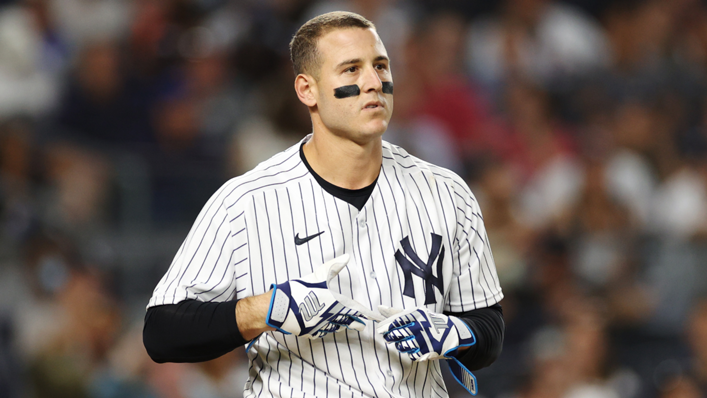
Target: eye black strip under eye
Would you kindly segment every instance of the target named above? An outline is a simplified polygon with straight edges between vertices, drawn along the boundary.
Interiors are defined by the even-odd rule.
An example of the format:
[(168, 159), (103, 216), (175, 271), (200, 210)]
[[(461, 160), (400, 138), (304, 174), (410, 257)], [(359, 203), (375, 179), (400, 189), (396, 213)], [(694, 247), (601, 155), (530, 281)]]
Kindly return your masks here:
[(356, 84), (352, 85), (344, 86), (333, 89), (335, 97), (340, 99), (360, 95), (360, 88)]
[[(360, 88), (356, 84), (352, 85), (344, 86), (333, 89), (335, 97), (341, 99), (360, 95)], [(393, 94), (394, 87), (392, 82), (382, 82), (382, 92), (386, 94)]]

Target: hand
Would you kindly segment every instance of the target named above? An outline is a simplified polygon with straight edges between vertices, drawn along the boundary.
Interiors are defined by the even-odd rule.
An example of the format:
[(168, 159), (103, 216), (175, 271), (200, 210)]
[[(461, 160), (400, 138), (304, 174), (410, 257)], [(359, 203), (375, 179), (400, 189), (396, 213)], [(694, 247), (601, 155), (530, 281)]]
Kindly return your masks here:
[(382, 315), (387, 317), (377, 328), (377, 333), (382, 333), (385, 340), (390, 343), (394, 343), (396, 349), (409, 355), (413, 361), (422, 361), (453, 358), (460, 347), (467, 347), (475, 344), (476, 340), (474, 334), (466, 323), (459, 318), (431, 312), (423, 307), (403, 310), (379, 306), (379, 311)]
[(283, 333), (312, 338), (319, 338), (336, 331), (343, 330), (341, 326), (361, 332), (365, 327), (364, 319), (371, 319), (382, 320), (383, 318), (356, 301), (333, 291), (328, 288), (329, 282), (345, 267), (349, 260), (349, 254), (344, 254), (319, 266), (313, 274), (272, 286), (273, 291), (269, 309), (266, 318), (267, 325), (275, 328)]

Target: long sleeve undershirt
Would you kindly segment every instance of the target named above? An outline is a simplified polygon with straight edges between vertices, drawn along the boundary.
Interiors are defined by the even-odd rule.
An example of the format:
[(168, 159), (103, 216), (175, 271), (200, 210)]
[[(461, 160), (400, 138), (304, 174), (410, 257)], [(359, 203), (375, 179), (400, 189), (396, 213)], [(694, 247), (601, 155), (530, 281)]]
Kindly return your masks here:
[[(236, 301), (222, 302), (202, 302), (194, 300), (185, 300), (179, 303), (152, 307), (147, 310), (143, 332), (143, 340), (148, 353), (155, 362), (200, 362), (216, 358), (248, 343), (242, 336), (238, 328), (235, 313)], [(456, 316), (468, 323), (476, 336), (476, 343), (457, 357), (470, 370), (480, 369), (493, 363), (501, 351), (504, 333), (504, 324), (501, 306), (497, 304), (490, 307), (478, 309), (462, 313), (444, 313), (448, 315)]]

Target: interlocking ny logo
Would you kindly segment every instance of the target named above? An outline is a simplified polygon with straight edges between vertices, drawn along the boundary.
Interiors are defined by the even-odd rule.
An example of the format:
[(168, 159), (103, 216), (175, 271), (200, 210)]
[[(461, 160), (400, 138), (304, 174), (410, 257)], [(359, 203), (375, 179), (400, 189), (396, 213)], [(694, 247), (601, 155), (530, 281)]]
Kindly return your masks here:
[[(394, 256), (404, 272), (405, 284), (403, 294), (414, 299), (414, 286), (412, 280), (413, 274), (423, 279), (425, 284), (425, 304), (437, 303), (433, 286), (437, 288), (442, 295), (443, 287), (442, 267), (445, 249), (442, 245), (442, 236), (432, 233), (432, 248), (426, 263), (421, 260), (410, 244), (409, 237), (406, 237), (400, 242), (403, 250), (404, 254), (398, 249)], [(435, 260), (437, 260), (437, 277), (432, 273)]]

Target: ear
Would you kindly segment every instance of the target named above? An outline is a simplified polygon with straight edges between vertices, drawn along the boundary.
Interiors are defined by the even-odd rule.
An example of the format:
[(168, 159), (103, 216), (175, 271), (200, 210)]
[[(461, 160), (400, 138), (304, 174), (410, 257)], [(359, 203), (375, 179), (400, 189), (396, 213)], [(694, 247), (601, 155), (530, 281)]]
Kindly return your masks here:
[(318, 88), (315, 80), (312, 76), (305, 74), (300, 74), (296, 77), (294, 86), (296, 93), (300, 101), (304, 104), (309, 107), (313, 107), (317, 105), (318, 92)]

